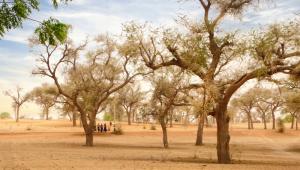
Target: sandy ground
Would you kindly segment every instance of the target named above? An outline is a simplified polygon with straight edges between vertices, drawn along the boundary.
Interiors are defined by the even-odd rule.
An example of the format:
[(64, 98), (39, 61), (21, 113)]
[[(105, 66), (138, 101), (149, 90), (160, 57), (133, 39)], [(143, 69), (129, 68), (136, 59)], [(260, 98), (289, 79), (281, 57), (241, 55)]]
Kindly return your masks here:
[(196, 126), (187, 126), (177, 125), (172, 128), (168, 128), (170, 149), (162, 149), (161, 131), (158, 125), (156, 131), (150, 130), (148, 124), (144, 130), (143, 125), (122, 125), (124, 131), (124, 135), (100, 134), (95, 134), (94, 141), (95, 147), (88, 147), (82, 146), (85, 141), (82, 128), (78, 127), (75, 128), (71, 127), (71, 122), (65, 121), (43, 121), (21, 120), (20, 124), (9, 120), (0, 120), (0, 169), (10, 170), (11, 169), (78, 169), (132, 169), (167, 169), (171, 170), (196, 169), (270, 169), (274, 170), (279, 169), (300, 169), (300, 131), (290, 130), (287, 127), (286, 133), (280, 134), (273, 130), (263, 130), (260, 124), (256, 124), (257, 129), (253, 130), (246, 130), (246, 124), (232, 125), (230, 129), (231, 133), (231, 153), (234, 163), (229, 165), (224, 165), (216, 164), (216, 128), (214, 127), (204, 129), (204, 146), (194, 146), (196, 131)]

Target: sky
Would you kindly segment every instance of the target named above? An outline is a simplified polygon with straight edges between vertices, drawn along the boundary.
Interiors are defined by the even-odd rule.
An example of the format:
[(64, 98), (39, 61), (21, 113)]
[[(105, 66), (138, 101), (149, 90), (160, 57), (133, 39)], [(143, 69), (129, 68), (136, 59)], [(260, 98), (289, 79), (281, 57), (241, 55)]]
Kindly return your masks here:
[[(176, 26), (175, 19), (180, 15), (186, 15), (189, 17), (199, 19), (202, 12), (198, 0), (181, 1), (177, 0), (74, 0), (66, 5), (61, 5), (58, 9), (54, 9), (51, 5), (50, 0), (42, 0), (40, 11), (34, 13), (29, 17), (41, 21), (53, 17), (58, 19), (68, 24), (72, 25), (70, 36), (74, 41), (79, 43), (87, 37), (93, 37), (102, 33), (120, 34), (122, 28), (122, 24), (131, 21), (135, 21), (143, 23), (148, 22), (156, 26), (166, 26), (171, 27)], [(25, 21), (22, 28), (15, 29), (8, 32), (0, 41), (0, 112), (8, 112), (13, 113), (11, 106), (11, 99), (2, 93), (6, 90), (12, 90), (17, 86), (24, 88), (24, 93), (45, 82), (49, 82), (48, 79), (32, 75), (31, 73), (35, 66), (35, 57), (28, 44), (28, 38), (32, 35), (35, 28), (39, 24), (32, 21)], [(273, 0), (274, 4), (263, 4), (256, 8), (250, 8), (241, 18), (226, 17), (222, 27), (226, 30), (231, 31), (237, 29), (244, 31), (262, 27), (268, 24), (276, 22), (286, 21), (295, 17), (295, 13), (300, 13), (300, 0)], [(26, 103), (20, 113), (32, 117), (37, 117), (41, 110), (38, 106), (33, 103)]]

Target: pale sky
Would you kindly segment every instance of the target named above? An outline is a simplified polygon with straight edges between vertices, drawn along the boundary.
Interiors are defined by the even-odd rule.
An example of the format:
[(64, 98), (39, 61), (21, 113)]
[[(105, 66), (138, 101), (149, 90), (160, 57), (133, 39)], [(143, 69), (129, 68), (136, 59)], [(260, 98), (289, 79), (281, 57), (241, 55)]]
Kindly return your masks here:
[[(70, 36), (74, 41), (79, 42), (88, 36), (92, 37), (102, 33), (107, 33), (118, 34), (121, 30), (122, 23), (134, 20), (140, 22), (149, 22), (157, 26), (171, 26), (175, 25), (174, 19), (179, 15), (184, 14), (193, 17), (197, 17), (203, 12), (199, 7), (198, 1), (194, 0), (178, 2), (178, 0), (74, 0), (67, 5), (60, 6), (57, 10), (53, 9), (48, 0), (43, 0), (41, 6), (41, 11), (33, 13), (30, 17), (41, 21), (51, 16), (60, 20), (68, 24), (72, 25), (72, 31)], [(3, 91), (11, 89), (18, 85), (24, 88), (25, 91), (28, 91), (35, 87), (48, 80), (40, 77), (31, 76), (31, 72), (35, 66), (35, 57), (30, 51), (27, 40), (33, 33), (34, 29), (38, 24), (31, 21), (27, 21), (23, 24), (23, 28), (12, 30), (5, 35), (0, 41), (0, 113), (5, 111), (13, 113), (11, 106), (11, 99), (3, 95)], [(242, 20), (235, 19), (227, 17), (222, 27), (227, 30), (232, 30), (239, 29), (243, 31), (248, 30), (266, 25), (270, 23), (285, 21), (295, 17), (295, 13), (300, 13), (300, 0), (274, 0), (275, 5), (263, 5), (258, 9), (251, 9), (244, 15)], [(41, 111), (39, 107), (32, 103), (24, 106), (21, 111), (22, 114), (36, 117)]]

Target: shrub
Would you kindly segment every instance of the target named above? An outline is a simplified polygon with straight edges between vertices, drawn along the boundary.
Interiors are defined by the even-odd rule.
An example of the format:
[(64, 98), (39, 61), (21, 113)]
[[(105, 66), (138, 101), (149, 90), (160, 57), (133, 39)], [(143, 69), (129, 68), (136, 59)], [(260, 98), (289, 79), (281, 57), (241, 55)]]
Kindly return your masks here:
[(121, 126), (119, 125), (117, 126), (113, 129), (113, 130), (112, 134), (119, 135), (123, 135), (124, 133)]
[(278, 129), (277, 131), (280, 133), (284, 133), (284, 128), (285, 130), (284, 125), (284, 120), (279, 118), (277, 121), (277, 125)]
[(0, 119), (7, 119), (11, 118), (10, 113), (6, 112), (2, 112), (0, 115)]
[(153, 123), (150, 128), (150, 130), (156, 130), (156, 127)]
[(292, 115), (290, 114), (289, 114), (285, 116), (283, 120), (285, 123), (291, 123), (293, 119)]

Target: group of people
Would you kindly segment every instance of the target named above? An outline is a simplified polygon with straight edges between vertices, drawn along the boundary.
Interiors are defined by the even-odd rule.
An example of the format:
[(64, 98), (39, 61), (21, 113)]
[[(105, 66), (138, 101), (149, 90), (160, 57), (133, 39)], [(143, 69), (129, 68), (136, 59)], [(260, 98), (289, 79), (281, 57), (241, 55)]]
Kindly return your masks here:
[(98, 122), (97, 127), (97, 131), (101, 133), (103, 132), (106, 133), (108, 131), (110, 131), (110, 127), (112, 126), (112, 122), (110, 122), (108, 127), (105, 122), (104, 124), (101, 123), (100, 125)]

